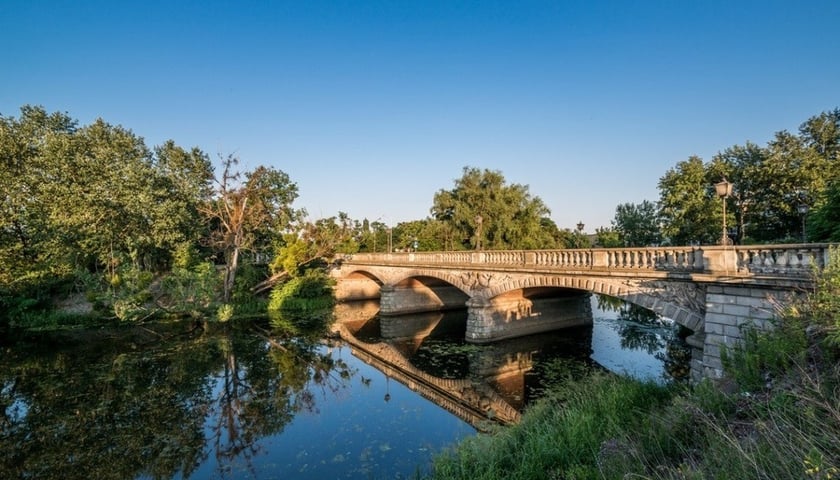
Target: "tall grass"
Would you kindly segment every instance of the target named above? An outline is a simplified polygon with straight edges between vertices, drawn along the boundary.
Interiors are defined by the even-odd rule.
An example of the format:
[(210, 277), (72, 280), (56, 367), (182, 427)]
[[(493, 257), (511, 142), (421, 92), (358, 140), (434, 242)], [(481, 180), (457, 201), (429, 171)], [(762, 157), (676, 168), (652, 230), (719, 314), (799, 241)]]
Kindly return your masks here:
[(454, 450), (437, 458), (434, 465), (434, 478), (470, 479), (474, 480), (511, 479), (598, 478), (617, 468), (623, 471), (643, 471), (643, 467), (633, 457), (634, 441), (627, 433), (643, 428), (643, 421), (656, 409), (671, 397), (670, 388), (652, 383), (644, 383), (599, 372), (586, 381), (572, 382), (560, 390), (555, 391), (528, 411), (518, 426), (500, 429), (493, 435), (481, 435), (467, 439)]

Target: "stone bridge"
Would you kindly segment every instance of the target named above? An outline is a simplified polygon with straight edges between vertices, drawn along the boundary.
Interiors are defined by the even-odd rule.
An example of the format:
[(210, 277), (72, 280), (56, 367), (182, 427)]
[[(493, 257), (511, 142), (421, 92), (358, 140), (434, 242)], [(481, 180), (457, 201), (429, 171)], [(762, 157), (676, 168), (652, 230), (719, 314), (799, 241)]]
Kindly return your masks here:
[(793, 245), (673, 247), (516, 251), (482, 251), (355, 254), (338, 258), (332, 274), (337, 280), (336, 295), (340, 301), (380, 298), (380, 314), (384, 316), (468, 307), (466, 340), (477, 343), (490, 342), (509, 337), (526, 335), (593, 322), (588, 303), (581, 301), (581, 294), (588, 292), (611, 296), (650, 309), (693, 332), (686, 340), (693, 347), (692, 376), (696, 380), (704, 376), (719, 377), (722, 373), (720, 346), (733, 344), (740, 340), (742, 327), (747, 324), (769, 329), (780, 305), (813, 287), (813, 274), (827, 264), (829, 244), (798, 244)]

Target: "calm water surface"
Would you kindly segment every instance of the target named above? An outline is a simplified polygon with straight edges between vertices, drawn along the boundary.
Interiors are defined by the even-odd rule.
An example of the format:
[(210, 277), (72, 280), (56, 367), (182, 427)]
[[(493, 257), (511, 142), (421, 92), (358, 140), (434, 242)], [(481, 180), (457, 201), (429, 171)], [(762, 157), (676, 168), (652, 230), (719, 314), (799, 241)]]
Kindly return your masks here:
[(683, 373), (684, 367), (668, 355), (675, 350), (667, 322), (620, 304), (593, 297), (593, 326), (478, 346), (463, 343), (466, 312), (402, 317), (400, 322), (376, 316), (376, 304), (346, 306), (337, 312), (345, 340), (284, 340), (257, 328), (194, 329), (189, 325), (55, 336), (3, 347), (0, 375), (0, 478), (274, 478), (329, 479), (408, 478), (428, 468), (432, 455), (494, 422), (511, 423), (553, 380), (599, 367), (666, 382), (670, 372)]

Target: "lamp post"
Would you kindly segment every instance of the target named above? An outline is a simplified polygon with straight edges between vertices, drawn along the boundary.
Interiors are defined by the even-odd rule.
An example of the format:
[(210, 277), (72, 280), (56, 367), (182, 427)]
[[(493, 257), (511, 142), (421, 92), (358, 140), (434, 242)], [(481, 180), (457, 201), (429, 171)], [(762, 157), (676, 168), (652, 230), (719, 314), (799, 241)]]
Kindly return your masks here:
[(392, 253), (392, 228), (390, 227), (389, 226), (387, 230), (388, 236), (388, 252), (389, 254)]
[(721, 242), (722, 245), (729, 245), (729, 239), (726, 227), (726, 198), (732, 194), (733, 183), (727, 181), (725, 177), (723, 177), (721, 182), (715, 184), (716, 193), (722, 200), (722, 206), (723, 216), (722, 225), (723, 223)]
[(802, 242), (804, 243), (807, 241), (806, 236), (806, 217), (809, 210), (809, 206), (803, 203), (798, 205), (797, 209), (801, 216), (802, 220)]
[(480, 214), (475, 217), (475, 220), (477, 225), (476, 242), (476, 250), (482, 250), (482, 232), (483, 218)]

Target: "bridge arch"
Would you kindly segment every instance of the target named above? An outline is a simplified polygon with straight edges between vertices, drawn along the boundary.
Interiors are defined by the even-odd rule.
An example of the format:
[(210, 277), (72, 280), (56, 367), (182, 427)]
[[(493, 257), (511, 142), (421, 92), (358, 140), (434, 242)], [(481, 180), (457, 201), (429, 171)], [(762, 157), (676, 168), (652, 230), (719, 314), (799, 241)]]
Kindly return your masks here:
[(471, 296), (469, 287), (465, 284), (459, 276), (454, 275), (447, 271), (424, 269), (411, 269), (397, 272), (387, 280), (389, 285), (396, 285), (407, 280), (414, 278), (424, 278), (422, 277), (433, 278), (442, 281), (456, 288), (468, 296)]
[(672, 320), (695, 333), (702, 332), (705, 312), (702, 303), (689, 301), (690, 297), (705, 294), (699, 291), (694, 295), (689, 295), (684, 292), (680, 295), (673, 294), (674, 287), (696, 289), (696, 285), (683, 282), (672, 282), (662, 281), (656, 282), (622, 281), (609, 278), (555, 275), (538, 275), (518, 278), (509, 277), (504, 281), (478, 292), (472, 297), (474, 302), (487, 301), (511, 291), (550, 287), (585, 291), (617, 298), (647, 309)]
[(427, 311), (436, 311), (465, 308), (470, 297), (469, 293), (462, 288), (458, 278), (446, 272), (435, 271), (420, 269), (407, 269), (388, 276), (388, 281), (381, 287), (380, 312), (384, 315), (395, 315)]
[(379, 299), (381, 295), (381, 288), (384, 284), (383, 278), (366, 268), (355, 268), (347, 271), (340, 277), (334, 290), (335, 295), (337, 300), (342, 301), (366, 300)]

